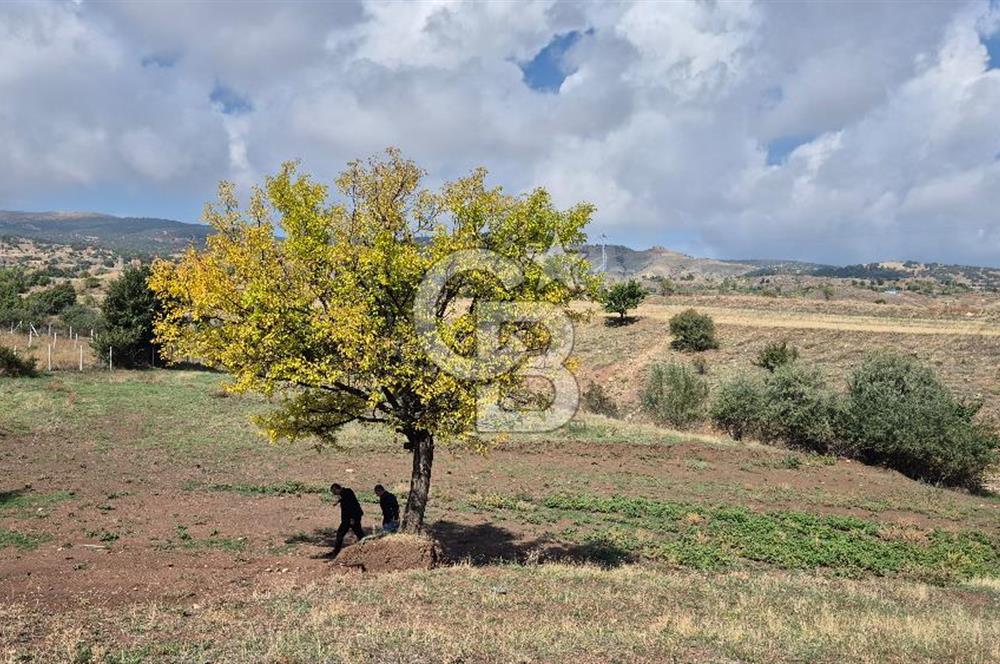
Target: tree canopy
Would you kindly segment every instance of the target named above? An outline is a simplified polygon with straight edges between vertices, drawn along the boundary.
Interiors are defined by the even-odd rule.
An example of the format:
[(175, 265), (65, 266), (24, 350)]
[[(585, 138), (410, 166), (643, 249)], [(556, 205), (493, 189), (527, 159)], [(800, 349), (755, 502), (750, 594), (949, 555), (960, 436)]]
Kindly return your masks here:
[(616, 283), (605, 293), (603, 302), (605, 310), (610, 313), (618, 313), (620, 319), (624, 319), (625, 315), (631, 310), (639, 306), (646, 296), (646, 291), (636, 279), (629, 279), (628, 281)]
[(145, 367), (153, 363), (158, 352), (154, 340), (154, 321), (159, 309), (159, 303), (148, 283), (151, 273), (150, 266), (130, 266), (126, 267), (122, 275), (111, 283), (101, 307), (100, 331), (92, 343), (95, 352), (99, 358), (106, 359), (111, 348), (113, 365), (126, 368)]
[[(238, 392), (254, 391), (275, 398), (278, 408), (258, 421), (273, 440), (311, 436), (332, 443), (340, 426), (353, 421), (382, 423), (402, 433), (413, 456), (413, 470), (403, 527), (411, 531), (421, 529), (435, 444), (483, 445), (475, 434), (477, 388), (482, 379), (451, 370), (429, 351), (427, 334), (436, 335), (457, 361), (477, 356), (477, 308), (492, 301), (544, 303), (566, 309), (571, 299), (596, 287), (580, 254), (553, 249), (581, 245), (594, 208), (586, 202), (558, 211), (544, 188), (516, 196), (487, 185), (484, 168), (432, 191), (422, 187), (423, 171), (393, 148), (380, 156), (350, 163), (336, 181), (337, 196), (289, 163), (253, 191), (246, 209), (240, 208), (233, 183), (221, 183), (218, 203), (206, 207), (206, 218), (215, 230), (203, 251), (189, 249), (178, 262), (158, 261), (149, 282), (166, 308), (155, 329), (169, 359), (192, 358), (227, 370), (233, 378), (229, 388)], [(512, 274), (501, 278), (473, 262), (452, 270), (433, 300), (432, 331), (421, 329), (413, 314), (426, 274), (450, 257), (474, 250), (490, 252)], [(539, 325), (512, 325), (505, 339), (515, 335), (526, 348), (544, 346), (548, 337)], [(522, 387), (516, 365), (488, 378), (505, 392)]]

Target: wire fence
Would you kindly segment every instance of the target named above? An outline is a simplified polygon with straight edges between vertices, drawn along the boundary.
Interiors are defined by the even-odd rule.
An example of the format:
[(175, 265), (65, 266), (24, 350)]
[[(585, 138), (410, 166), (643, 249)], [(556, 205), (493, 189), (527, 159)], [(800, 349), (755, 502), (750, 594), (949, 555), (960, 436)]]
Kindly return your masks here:
[(13, 349), (16, 354), (22, 357), (34, 357), (38, 369), (52, 372), (59, 371), (81, 371), (113, 368), (113, 358), (98, 358), (91, 347), (95, 332), (91, 329), (83, 330), (46, 325), (22, 324), (10, 324), (6, 329), (0, 328), (0, 342)]

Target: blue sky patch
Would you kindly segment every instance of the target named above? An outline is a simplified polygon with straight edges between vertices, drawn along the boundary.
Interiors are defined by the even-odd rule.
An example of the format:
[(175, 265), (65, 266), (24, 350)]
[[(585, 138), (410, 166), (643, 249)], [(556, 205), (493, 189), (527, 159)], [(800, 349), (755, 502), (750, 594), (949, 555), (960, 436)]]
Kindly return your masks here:
[(249, 98), (241, 95), (231, 88), (221, 83), (217, 83), (210, 94), (210, 100), (220, 106), (223, 113), (229, 115), (237, 115), (249, 112), (253, 110), (253, 105)]
[(774, 139), (767, 144), (767, 156), (766, 161), (767, 165), (779, 165), (785, 163), (792, 152), (798, 147), (813, 140), (817, 136), (813, 134), (799, 134), (782, 136)]
[(528, 62), (519, 64), (523, 74), (523, 80), (532, 89), (540, 92), (557, 93), (566, 77), (574, 73), (576, 69), (568, 70), (563, 60), (565, 53), (585, 34), (590, 34), (594, 31), (590, 29), (584, 33), (573, 31), (557, 35)]
[(999, 31), (988, 37), (982, 37), (982, 42), (986, 48), (989, 55), (988, 68), (991, 69), (1000, 69), (1000, 31)]

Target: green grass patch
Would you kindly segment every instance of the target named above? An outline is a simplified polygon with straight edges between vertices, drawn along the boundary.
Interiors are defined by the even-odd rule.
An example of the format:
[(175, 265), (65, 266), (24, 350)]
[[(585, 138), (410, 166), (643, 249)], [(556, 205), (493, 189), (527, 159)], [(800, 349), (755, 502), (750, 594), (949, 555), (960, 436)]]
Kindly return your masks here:
[(241, 552), (247, 548), (247, 537), (236, 538), (222, 537), (218, 530), (211, 532), (208, 537), (202, 538), (195, 537), (189, 530), (187, 526), (177, 525), (175, 529), (175, 536), (157, 544), (156, 548), (163, 550), (187, 550), (191, 551), (213, 549), (234, 552)]
[(60, 491), (48, 493), (36, 493), (29, 490), (0, 492), (0, 515), (7, 517), (26, 518), (32, 516), (47, 516), (50, 507), (58, 503), (74, 497), (74, 492)]
[(945, 582), (980, 577), (1000, 577), (1000, 542), (976, 531), (953, 532), (888, 527), (872, 521), (848, 516), (821, 515), (792, 511), (759, 512), (740, 506), (709, 506), (633, 497), (556, 494), (534, 501), (524, 496), (473, 496), (473, 504), (482, 509), (504, 510), (516, 517), (531, 511), (533, 521), (545, 520), (545, 510), (551, 511), (547, 520), (569, 519), (576, 525), (562, 535), (580, 542), (609, 544), (642, 557), (705, 570), (722, 569), (761, 563), (783, 569), (826, 570), (851, 577), (899, 575), (936, 582)]
[(323, 486), (306, 484), (301, 482), (289, 480), (281, 483), (265, 484), (242, 483), (234, 484), (212, 484), (207, 488), (214, 491), (234, 492), (249, 496), (301, 495), (306, 494), (324, 494), (329, 492), (329, 488)]
[(42, 543), (49, 540), (50, 536), (46, 534), (29, 534), (0, 527), (0, 549), (11, 547), (24, 551), (29, 551), (35, 549)]

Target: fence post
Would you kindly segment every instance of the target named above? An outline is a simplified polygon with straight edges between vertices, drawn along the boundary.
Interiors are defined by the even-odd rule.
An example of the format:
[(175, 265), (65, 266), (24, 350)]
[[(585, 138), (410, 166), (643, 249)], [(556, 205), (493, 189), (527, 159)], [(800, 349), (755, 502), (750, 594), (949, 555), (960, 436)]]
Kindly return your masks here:
[(109, 347), (109, 372), (113, 371), (113, 348)]
[(79, 348), (79, 369), (81, 373), (83, 370), (83, 348), (81, 345)]
[(47, 359), (48, 371), (51, 372), (52, 370), (52, 344), (49, 344), (47, 350)]

